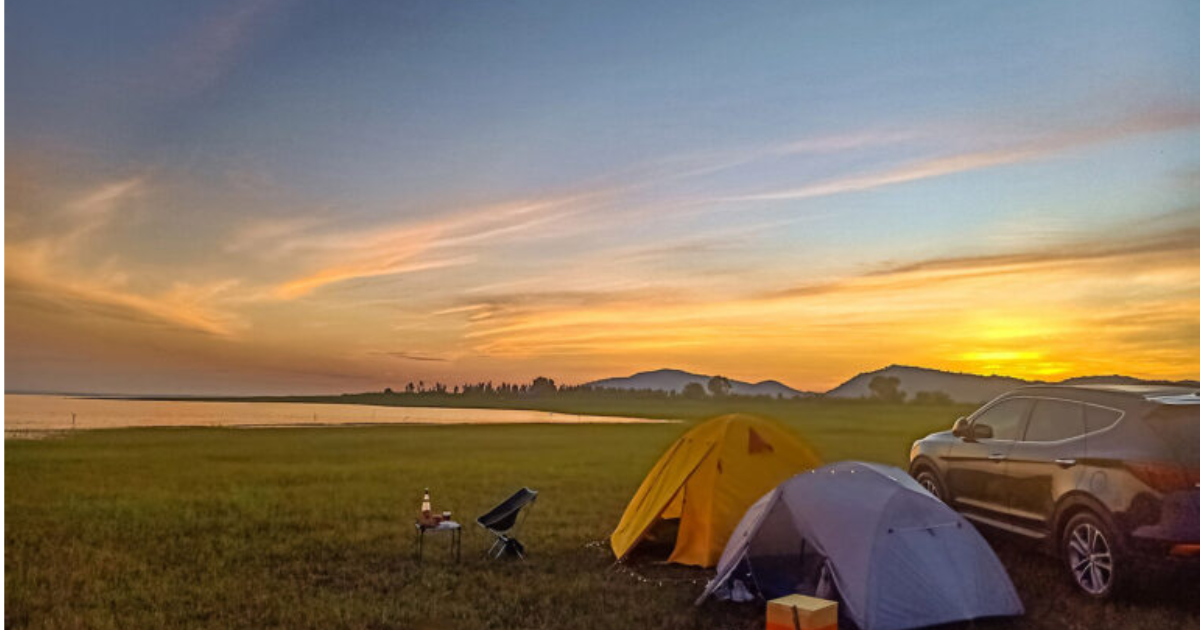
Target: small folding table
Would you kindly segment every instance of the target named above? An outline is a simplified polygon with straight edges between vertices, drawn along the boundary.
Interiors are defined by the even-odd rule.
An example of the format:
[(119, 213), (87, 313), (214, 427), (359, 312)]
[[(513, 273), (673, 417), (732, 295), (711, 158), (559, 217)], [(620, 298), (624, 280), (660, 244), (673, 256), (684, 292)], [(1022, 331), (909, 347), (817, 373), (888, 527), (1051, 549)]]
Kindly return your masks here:
[(423, 523), (419, 521), (415, 522), (415, 526), (417, 534), (416, 549), (416, 558), (419, 563), (423, 557), (423, 540), (426, 533), (450, 533), (450, 555), (456, 562), (461, 561), (461, 537), (462, 529), (460, 524), (454, 521), (445, 520), (435, 524)]

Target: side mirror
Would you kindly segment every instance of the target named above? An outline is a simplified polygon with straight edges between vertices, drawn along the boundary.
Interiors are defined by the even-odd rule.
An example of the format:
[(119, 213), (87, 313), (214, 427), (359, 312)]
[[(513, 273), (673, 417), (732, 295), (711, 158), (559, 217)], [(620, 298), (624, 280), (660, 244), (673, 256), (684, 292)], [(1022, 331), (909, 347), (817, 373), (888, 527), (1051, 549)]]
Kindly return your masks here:
[(965, 439), (969, 437), (970, 428), (965, 417), (959, 417), (953, 424), (952, 432), (953, 436)]
[(994, 433), (992, 427), (989, 425), (981, 423), (977, 423), (971, 428), (972, 438), (977, 439), (989, 439), (993, 437)]

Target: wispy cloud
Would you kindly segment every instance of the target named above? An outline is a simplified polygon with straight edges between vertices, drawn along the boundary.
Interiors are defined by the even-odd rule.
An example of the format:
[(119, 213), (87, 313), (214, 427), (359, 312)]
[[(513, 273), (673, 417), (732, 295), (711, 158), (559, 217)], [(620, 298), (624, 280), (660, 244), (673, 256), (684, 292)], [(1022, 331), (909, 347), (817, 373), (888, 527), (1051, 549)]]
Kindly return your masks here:
[(169, 58), (162, 80), (187, 95), (202, 92), (218, 83), (236, 65), (245, 51), (252, 43), (260, 28), (272, 15), (283, 7), (289, 0), (247, 0), (230, 3), (182, 36), (177, 47)]
[(224, 247), (226, 251), (232, 253), (269, 251), (274, 253), (282, 250), (277, 244), (302, 235), (327, 224), (329, 220), (316, 216), (289, 216), (270, 218), (257, 218), (246, 221), (237, 226), (228, 236)]
[(125, 323), (154, 325), (218, 336), (228, 336), (243, 327), (241, 319), (225, 311), (214, 309), (208, 304), (238, 284), (235, 280), (199, 285), (177, 283), (164, 293), (145, 295), (125, 290), (118, 285), (87, 279), (68, 280), (48, 275), (46, 271), (18, 263), (16, 267), (6, 274), (6, 290), (13, 299), (38, 306), (90, 316), (97, 316)]
[[(605, 180), (619, 180), (625, 183), (611, 188), (614, 194), (628, 195), (714, 175), (766, 162), (800, 156), (820, 158), (851, 152), (878, 148), (918, 138), (928, 134), (929, 130), (924, 128), (906, 129), (864, 129), (840, 133), (816, 135), (778, 142), (763, 143), (735, 148), (670, 155), (645, 161), (607, 176)], [(686, 210), (710, 204), (711, 200), (685, 199), (671, 202), (661, 209), (673, 208)]]
[(727, 198), (726, 201), (759, 201), (794, 200), (828, 196), (877, 188), (890, 185), (938, 177), (973, 170), (1018, 162), (1045, 156), (1049, 153), (1032, 149), (1018, 149), (1002, 151), (968, 153), (950, 157), (923, 161), (902, 167), (866, 175), (837, 178), (794, 188)]
[(465, 246), (537, 235), (543, 225), (571, 215), (576, 210), (573, 206), (583, 200), (577, 196), (558, 199), (529, 201), (497, 205), (459, 213), (438, 219), (338, 233), (304, 234), (276, 240), (272, 248), (317, 259), (319, 265), (315, 270), (279, 285), (274, 292), (279, 298), (292, 299), (306, 295), (326, 285), (355, 279), (379, 277), (470, 264), (479, 259), (475, 253), (451, 253)]
[(241, 319), (211, 306), (239, 283), (236, 279), (219, 280), (202, 284), (175, 283), (166, 291), (150, 294), (129, 289), (130, 271), (113, 258), (99, 265), (80, 260), (77, 253), (116, 219), (123, 206), (145, 193), (147, 185), (144, 179), (136, 177), (103, 184), (66, 205), (59, 213), (67, 227), (26, 239), (6, 243), (6, 286), (10, 299), (44, 308), (72, 311), (130, 323), (152, 324), (214, 335), (228, 335), (241, 326)]
[(771, 155), (828, 154), (866, 148), (873, 148), (911, 140), (926, 134), (928, 130), (915, 128), (904, 130), (863, 130), (849, 133), (806, 138), (767, 147), (760, 155), (764, 156)]
[(382, 258), (363, 261), (357, 264), (334, 267), (279, 285), (275, 291), (276, 296), (286, 299), (292, 299), (306, 295), (321, 287), (349, 280), (390, 276), (464, 265), (475, 262), (477, 258), (473, 256), (463, 256), (451, 258), (417, 261), (409, 260), (416, 252), (398, 254), (397, 258)]
[(726, 198), (723, 201), (760, 201), (799, 200), (874, 189), (897, 184), (929, 179), (965, 172), (1044, 159), (1070, 150), (1138, 135), (1200, 126), (1200, 109), (1185, 108), (1143, 113), (1114, 123), (1057, 133), (1006, 148), (962, 153), (945, 157), (920, 160), (898, 167), (861, 175), (838, 177), (794, 187)]
[(390, 351), (380, 350), (378, 351), (373, 351), (369, 354), (407, 361), (430, 362), (446, 362), (451, 360), (445, 357), (419, 352), (405, 351)]
[(1138, 234), (1135, 226), (1129, 226), (1116, 238), (1111, 237), (1062, 242), (1036, 250), (1018, 250), (995, 254), (933, 258), (893, 265), (846, 279), (806, 284), (767, 293), (761, 297), (772, 299), (783, 299), (839, 293), (906, 290), (942, 283), (991, 277), (1021, 275), (1044, 270), (1079, 269), (1090, 264), (1111, 264), (1118, 261), (1129, 269), (1147, 264), (1160, 269), (1183, 265), (1194, 268), (1200, 257), (1200, 225), (1193, 222), (1173, 226), (1167, 231)]
[(435, 311), (431, 315), (438, 316), (465, 313), (468, 313), (481, 310), (488, 309), (490, 305), (482, 303), (477, 303), (447, 308)]

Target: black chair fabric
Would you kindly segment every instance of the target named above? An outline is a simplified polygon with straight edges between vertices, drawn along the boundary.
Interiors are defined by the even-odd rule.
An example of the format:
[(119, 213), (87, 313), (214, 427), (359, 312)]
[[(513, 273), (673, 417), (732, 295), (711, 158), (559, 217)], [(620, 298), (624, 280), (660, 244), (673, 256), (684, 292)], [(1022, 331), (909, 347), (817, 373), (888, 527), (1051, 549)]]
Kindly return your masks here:
[(527, 488), (522, 488), (491, 510), (477, 519), (478, 524), (497, 533), (503, 533), (512, 529), (516, 523), (521, 509), (530, 504), (537, 498), (538, 492)]

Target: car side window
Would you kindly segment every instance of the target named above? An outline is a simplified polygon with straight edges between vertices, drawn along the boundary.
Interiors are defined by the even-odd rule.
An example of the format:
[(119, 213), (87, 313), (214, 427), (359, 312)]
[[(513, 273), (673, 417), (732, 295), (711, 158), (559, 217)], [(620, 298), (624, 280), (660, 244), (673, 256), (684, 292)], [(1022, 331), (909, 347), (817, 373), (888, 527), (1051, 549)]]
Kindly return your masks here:
[(1038, 399), (1035, 403), (1025, 434), (1024, 440), (1028, 442), (1052, 442), (1081, 436), (1085, 433), (1084, 412), (1082, 404), (1070, 401), (1049, 399)]
[(1113, 409), (1091, 405), (1086, 405), (1085, 420), (1087, 433), (1093, 433), (1107, 428), (1115, 424), (1121, 418), (1121, 412)]
[(985, 411), (973, 421), (972, 426), (976, 428), (982, 425), (988, 426), (993, 430), (991, 439), (1002, 440), (1015, 440), (1019, 438), (1023, 420), (1030, 401), (1025, 398), (1014, 398), (997, 403)]

